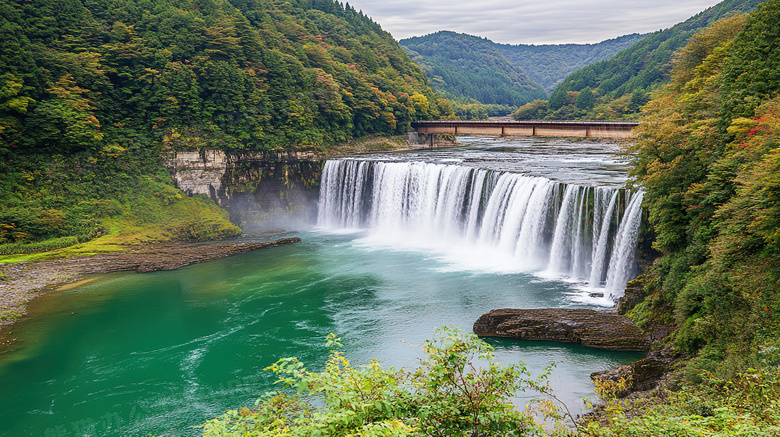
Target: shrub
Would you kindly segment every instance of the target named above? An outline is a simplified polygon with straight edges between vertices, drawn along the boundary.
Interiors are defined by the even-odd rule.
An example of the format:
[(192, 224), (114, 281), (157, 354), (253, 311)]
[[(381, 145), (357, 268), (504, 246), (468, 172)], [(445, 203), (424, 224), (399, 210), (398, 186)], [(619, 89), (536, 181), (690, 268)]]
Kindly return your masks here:
[[(529, 415), (519, 412), (510, 399), (516, 392), (527, 390), (542, 394), (550, 393), (545, 382), (547, 374), (533, 380), (523, 364), (498, 366), (492, 353), (493, 348), (472, 334), (449, 328), (438, 330), (439, 337), (424, 344), (423, 349), (427, 356), (416, 370), (384, 368), (376, 360), (365, 366), (352, 366), (341, 351), (332, 350), (323, 372), (310, 372), (295, 358), (282, 359), (266, 369), (278, 375), (283, 390), (268, 394), (256, 402), (254, 407), (233, 410), (204, 424), (204, 436), (291, 436), (328, 435), (332, 436), (429, 435), (519, 436), (542, 432)], [(330, 346), (342, 346), (331, 333), (328, 340)], [(479, 359), (483, 366), (474, 366), (474, 359)]]
[[(715, 378), (705, 372), (701, 374), (702, 382), (695, 384), (684, 384), (674, 391), (660, 390), (655, 396), (633, 401), (618, 400), (602, 394), (602, 399), (607, 400), (602, 422), (590, 422), (582, 434), (590, 436), (646, 436), (654, 435), (697, 436), (728, 436), (739, 435), (762, 436), (778, 435), (780, 430), (780, 373), (775, 366), (762, 369), (751, 368), (728, 379)], [(610, 387), (597, 387), (597, 391), (601, 391)]]

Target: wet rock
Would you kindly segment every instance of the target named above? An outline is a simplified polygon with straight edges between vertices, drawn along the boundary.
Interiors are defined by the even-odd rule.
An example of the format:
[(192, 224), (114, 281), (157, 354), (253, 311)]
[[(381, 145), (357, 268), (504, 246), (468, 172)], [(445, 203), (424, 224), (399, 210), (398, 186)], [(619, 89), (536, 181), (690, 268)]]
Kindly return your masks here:
[(632, 321), (625, 316), (603, 311), (583, 309), (569, 309), (550, 308), (546, 309), (497, 309), (481, 316), (474, 324), (473, 331), (480, 336), (490, 336), (514, 338), (526, 340), (542, 340), (580, 343), (585, 346), (613, 350), (636, 351), (644, 351), (649, 349), (649, 339), (646, 333), (634, 325)]
[(592, 373), (590, 378), (596, 381), (618, 383), (621, 379), (625, 381), (625, 385), (622, 390), (617, 391), (615, 394), (618, 398), (623, 398), (633, 393), (651, 390), (656, 388), (664, 376), (671, 370), (673, 365), (682, 357), (667, 350), (650, 352), (647, 357), (643, 359), (628, 365), (624, 365), (614, 369)]
[(628, 282), (625, 289), (624, 294), (619, 300), (617, 310), (618, 314), (624, 315), (625, 314), (632, 309), (645, 298), (647, 294), (644, 290), (645, 282), (645, 276), (643, 275)]

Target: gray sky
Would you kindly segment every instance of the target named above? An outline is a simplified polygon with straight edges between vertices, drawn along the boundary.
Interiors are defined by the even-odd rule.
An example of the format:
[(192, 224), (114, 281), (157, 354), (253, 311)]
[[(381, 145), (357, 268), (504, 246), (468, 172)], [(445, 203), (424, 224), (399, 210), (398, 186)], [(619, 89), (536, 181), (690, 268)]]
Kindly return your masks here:
[(645, 33), (668, 28), (720, 2), (716, 0), (470, 0), (347, 0), (349, 4), (372, 18), (397, 39), (423, 35), (443, 30), (447, 30), (485, 37), (499, 43), (524, 44), (593, 43), (631, 33)]

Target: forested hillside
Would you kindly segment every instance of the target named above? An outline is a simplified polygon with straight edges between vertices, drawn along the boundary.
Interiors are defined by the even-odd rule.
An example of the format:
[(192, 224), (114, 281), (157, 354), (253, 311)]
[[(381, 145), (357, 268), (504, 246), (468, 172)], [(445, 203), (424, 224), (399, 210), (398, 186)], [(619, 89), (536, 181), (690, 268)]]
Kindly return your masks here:
[(701, 365), (728, 371), (757, 352), (756, 346), (774, 344), (780, 337), (778, 314), (780, 302), (780, 191), (780, 159), (780, 59), (772, 53), (780, 42), (780, 0), (769, 0), (747, 19), (737, 16), (720, 21), (692, 39), (676, 61), (671, 83), (644, 110), (636, 144), (630, 148), (636, 181), (646, 188), (645, 200), (656, 235), (655, 246), (664, 256), (655, 266), (650, 289), (657, 294), (648, 306), (673, 308), (673, 322), (681, 327), (676, 339), (678, 346), (692, 353), (699, 352)]
[[(131, 213), (134, 196), (144, 193), (166, 204), (190, 201), (178, 198), (161, 166), (161, 156), (180, 150), (220, 149), (232, 153), (324, 148), (351, 138), (371, 134), (393, 134), (407, 131), (412, 120), (448, 117), (452, 109), (428, 87), (424, 74), (380, 26), (354, 9), (332, 0), (158, 0), (62, 0), (0, 0), (0, 222), (3, 227), (0, 243), (25, 243), (75, 235), (82, 241), (107, 230), (97, 223), (104, 217)], [(221, 216), (213, 220), (229, 227)]]
[(553, 91), (568, 75), (580, 68), (610, 58), (620, 51), (642, 39), (647, 35), (631, 34), (593, 44), (554, 44), (534, 45), (520, 44), (516, 45), (506, 44), (495, 44), (498, 49), (510, 63), (519, 68), (526, 73), (549, 93)]
[(761, 0), (726, 0), (695, 16), (666, 30), (655, 32), (609, 59), (585, 67), (573, 73), (551, 93), (548, 101), (537, 101), (519, 109), (514, 115), (516, 119), (636, 119), (639, 115), (639, 108), (648, 101), (652, 92), (668, 81), (674, 54), (683, 47), (691, 36), (715, 21), (736, 12), (750, 12)]
[[(745, 436), (778, 433), (775, 405), (780, 397), (780, 382), (778, 374), (780, 333), (780, 59), (775, 52), (780, 42), (780, 0), (766, 0), (750, 16), (737, 15), (717, 22), (691, 39), (677, 57), (667, 86), (644, 108), (636, 143), (627, 150), (633, 161), (633, 177), (646, 190), (645, 201), (656, 236), (654, 246), (662, 255), (644, 279), (647, 298), (629, 314), (643, 326), (669, 325), (675, 328), (666, 345), (692, 358), (683, 371), (681, 380), (705, 385), (689, 386), (679, 397), (667, 401), (649, 400), (651, 407), (627, 422), (624, 416), (614, 423), (618, 430), (634, 429), (630, 435), (671, 435), (673, 430), (685, 430), (685, 435), (716, 435), (721, 431)], [(706, 417), (699, 407), (708, 406)]]
[(400, 44), (407, 50), (413, 61), (424, 69), (435, 89), (456, 103), (458, 115), (468, 118), (484, 118), (490, 115), (504, 115), (529, 102), (546, 98), (547, 94), (569, 74), (578, 68), (609, 57), (643, 37), (637, 34), (629, 35), (595, 44), (531, 45), (498, 44), (485, 38), (445, 31), (401, 40)]
[(522, 70), (509, 63), (490, 40), (473, 36), (445, 31), (419, 37), (408, 38), (399, 42), (406, 49), (414, 62), (424, 69), (435, 89), (451, 99), (462, 102), (474, 101), (485, 104), (519, 106), (536, 99), (543, 98), (546, 94), (541, 86), (528, 77)]

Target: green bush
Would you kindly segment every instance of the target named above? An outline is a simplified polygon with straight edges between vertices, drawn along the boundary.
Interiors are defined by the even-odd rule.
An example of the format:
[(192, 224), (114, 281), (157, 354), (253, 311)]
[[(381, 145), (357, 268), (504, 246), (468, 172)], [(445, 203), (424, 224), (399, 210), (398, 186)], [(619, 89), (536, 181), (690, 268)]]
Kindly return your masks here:
[[(0, 314), (0, 321), (10, 320), (14, 320), (18, 319), (22, 317), (23, 316), (13, 311), (8, 311), (4, 314)], [(0, 280), (3, 280), (3, 277), (1, 273), (0, 276)]]
[[(652, 397), (630, 401), (614, 399), (602, 393), (602, 398), (607, 400), (601, 422), (590, 422), (581, 434), (589, 436), (750, 436), (775, 436), (780, 434), (780, 375), (776, 366), (762, 369), (749, 368), (729, 379), (720, 379), (703, 372), (700, 383), (679, 386), (675, 391), (664, 390)], [(608, 386), (600, 385), (596, 391), (610, 390)]]
[[(472, 334), (465, 334), (449, 327), (438, 330), (439, 337), (424, 344), (423, 349), (427, 356), (416, 370), (384, 368), (376, 360), (365, 366), (352, 366), (341, 351), (332, 351), (323, 372), (310, 372), (295, 358), (281, 359), (267, 369), (278, 375), (282, 390), (269, 394), (257, 401), (253, 407), (233, 410), (204, 424), (204, 436), (308, 436), (315, 435), (344, 436), (351, 435), (374, 436), (432, 435), (443, 436), (514, 436), (539, 434), (541, 430), (529, 414), (519, 412), (510, 400), (517, 392), (526, 390), (545, 395), (549, 393), (545, 374), (534, 380), (522, 364), (498, 366), (492, 353), (493, 348)], [(342, 346), (331, 333), (328, 346)], [(482, 365), (472, 364), (477, 358)]]

